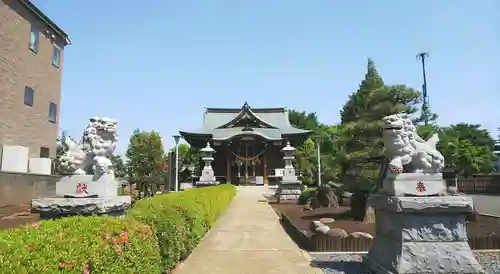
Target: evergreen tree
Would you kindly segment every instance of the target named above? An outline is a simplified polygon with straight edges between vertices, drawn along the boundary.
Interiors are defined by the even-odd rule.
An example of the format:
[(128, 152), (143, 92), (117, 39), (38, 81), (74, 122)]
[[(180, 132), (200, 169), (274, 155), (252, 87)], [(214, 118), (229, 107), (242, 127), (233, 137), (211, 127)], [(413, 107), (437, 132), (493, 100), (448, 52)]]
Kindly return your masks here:
[(362, 111), (370, 107), (366, 104), (369, 102), (368, 98), (372, 93), (375, 90), (382, 88), (384, 85), (383, 79), (381, 78), (376, 69), (375, 63), (370, 59), (368, 59), (367, 72), (364, 79), (361, 84), (359, 88), (356, 92), (349, 96), (349, 99), (342, 109), (340, 114), (341, 118), (341, 124), (343, 124), (354, 121), (358, 120), (357, 116)]
[(385, 116), (401, 112), (405, 112), (411, 114), (417, 111), (416, 107), (420, 99), (420, 92), (402, 85), (386, 86), (377, 71), (374, 62), (369, 58), (365, 78), (356, 92), (350, 96), (348, 101), (344, 106), (341, 112), (341, 130), (339, 140), (342, 153), (339, 155), (341, 164), (341, 179), (352, 188), (367, 191), (371, 190), (378, 177), (379, 173), (380, 164), (384, 157), (384, 149), (381, 131), (382, 119)]
[(130, 182), (136, 184), (137, 189), (139, 192), (139, 196), (148, 197), (155, 194), (159, 186), (163, 183), (164, 175), (163, 164), (165, 163), (164, 154), (164, 150), (161, 137), (158, 132), (152, 131), (149, 132), (136, 129), (130, 139), (128, 148), (126, 152), (126, 156), (128, 160), (126, 165), (127, 167), (126, 172)]
[(420, 111), (420, 116), (413, 120), (413, 123), (416, 125), (423, 125), (426, 120), (427, 120), (428, 124), (427, 126), (435, 126), (436, 124), (436, 120), (438, 119), (438, 115), (434, 113), (430, 110), (430, 107), (426, 107), (428, 108), (422, 108), (421, 113)]

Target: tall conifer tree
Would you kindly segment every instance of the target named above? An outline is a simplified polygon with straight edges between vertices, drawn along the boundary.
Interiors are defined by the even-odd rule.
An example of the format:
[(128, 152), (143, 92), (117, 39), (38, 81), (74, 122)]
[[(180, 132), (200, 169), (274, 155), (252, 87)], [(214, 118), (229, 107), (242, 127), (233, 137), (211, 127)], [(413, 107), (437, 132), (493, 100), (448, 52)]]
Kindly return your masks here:
[(341, 111), (341, 128), (340, 139), (342, 155), (342, 170), (341, 175), (345, 183), (350, 184), (353, 188), (367, 191), (372, 189), (373, 185), (377, 181), (381, 161), (384, 156), (384, 150), (381, 132), (382, 120), (384, 116), (401, 112), (414, 113), (420, 98), (420, 93), (414, 89), (408, 88), (402, 85), (386, 86), (383, 80), (377, 71), (374, 62), (368, 58), (367, 73), (358, 90), (351, 95)]

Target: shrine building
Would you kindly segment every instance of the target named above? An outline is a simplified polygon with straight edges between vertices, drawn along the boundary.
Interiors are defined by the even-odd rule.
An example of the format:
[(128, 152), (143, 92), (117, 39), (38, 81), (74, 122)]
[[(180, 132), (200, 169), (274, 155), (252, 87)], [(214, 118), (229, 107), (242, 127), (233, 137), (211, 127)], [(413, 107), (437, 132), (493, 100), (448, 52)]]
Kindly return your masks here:
[(288, 111), (284, 108), (252, 108), (246, 103), (240, 108), (205, 108), (202, 128), (188, 131), (179, 131), (180, 135), (192, 146), (200, 149), (206, 146), (208, 141), (215, 151), (212, 166), (216, 179), (222, 183), (235, 183), (244, 182), (252, 184), (261, 181), (265, 184), (280, 177), (284, 166), (283, 154), (281, 150), (286, 144), (287, 140), (294, 148), (300, 145), (310, 136), (311, 131), (296, 128), (291, 125), (288, 118)]

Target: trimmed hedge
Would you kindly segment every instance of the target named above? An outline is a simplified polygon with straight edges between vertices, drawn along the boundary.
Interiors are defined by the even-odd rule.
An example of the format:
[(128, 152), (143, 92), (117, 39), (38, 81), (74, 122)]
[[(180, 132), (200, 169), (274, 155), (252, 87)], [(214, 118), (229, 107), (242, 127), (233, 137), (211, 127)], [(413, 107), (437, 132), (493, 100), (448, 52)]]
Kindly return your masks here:
[(72, 217), (46, 221), (20, 228), (0, 231), (0, 273), (35, 273), (39, 274), (68, 273), (160, 273), (161, 267), (156, 235), (150, 227), (128, 218), (100, 217)]
[(115, 274), (136, 273), (161, 273), (175, 268), (176, 264), (185, 259), (197, 245), (205, 234), (214, 223), (221, 212), (225, 209), (236, 194), (236, 188), (232, 185), (217, 186), (192, 189), (187, 191), (160, 195), (138, 201), (127, 213), (124, 218), (101, 216), (83, 217), (79, 216), (39, 222), (30, 226), (0, 231), (0, 273), (35, 273), (39, 274), (66, 273), (111, 273)]
[(150, 225), (155, 228), (158, 241), (164, 269), (169, 270), (174, 269), (179, 262), (185, 259), (198, 244), (202, 238), (214, 223), (219, 215), (230, 203), (236, 193), (236, 189), (233, 185), (227, 184), (222, 185), (191, 189), (183, 192), (171, 193), (163, 195), (158, 195), (151, 198), (138, 201), (128, 213), (128, 216), (141, 222)]

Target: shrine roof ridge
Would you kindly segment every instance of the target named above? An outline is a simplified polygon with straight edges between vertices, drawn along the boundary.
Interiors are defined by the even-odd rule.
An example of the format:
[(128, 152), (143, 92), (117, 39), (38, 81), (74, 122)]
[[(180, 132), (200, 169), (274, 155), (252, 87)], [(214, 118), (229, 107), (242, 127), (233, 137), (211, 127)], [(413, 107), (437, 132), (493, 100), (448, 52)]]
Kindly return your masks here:
[[(208, 108), (209, 107), (205, 108), (205, 113), (237, 113), (241, 112), (242, 108)], [(280, 107), (278, 108), (250, 108), (252, 112), (257, 113), (284, 113), (286, 110), (286, 108)]]

